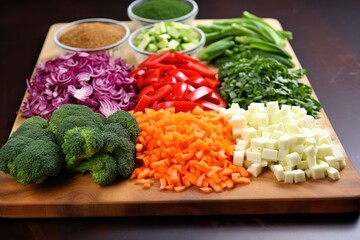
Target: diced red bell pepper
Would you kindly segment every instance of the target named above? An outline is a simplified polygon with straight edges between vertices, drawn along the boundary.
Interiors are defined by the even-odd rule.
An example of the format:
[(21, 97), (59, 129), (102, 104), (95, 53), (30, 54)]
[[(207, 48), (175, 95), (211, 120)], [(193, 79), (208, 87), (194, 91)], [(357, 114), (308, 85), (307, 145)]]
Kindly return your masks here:
[(190, 77), (187, 81), (187, 83), (191, 84), (192, 86), (197, 87), (205, 86), (207, 85), (207, 81), (203, 77), (199, 76), (200, 77)]
[(196, 102), (196, 103), (200, 104), (201, 107), (205, 110), (218, 110), (222, 108), (226, 107), (226, 103), (225, 106), (215, 104), (211, 102), (205, 100), (201, 100), (201, 99)]
[(218, 79), (214, 78), (205, 78), (206, 82), (206, 85), (213, 89), (219, 88), (218, 87), (221, 83)]
[(177, 69), (173, 70), (171, 70), (167, 72), (167, 74), (172, 76), (176, 78), (178, 81), (182, 81), (184, 82), (188, 80), (188, 76), (181, 71)]
[(189, 100), (194, 102), (204, 97), (209, 94), (211, 94), (215, 91), (214, 90), (209, 88), (210, 87), (202, 86), (196, 89), (192, 92), (186, 95), (186, 98)]
[(161, 100), (171, 93), (173, 89), (173, 87), (169, 84), (167, 84), (157, 89), (156, 90), (154, 94), (150, 96), (151, 100), (151, 102), (156, 102)]
[(216, 72), (215, 72), (205, 65), (199, 62), (196, 63), (192, 62), (188, 62), (187, 65), (189, 69), (196, 71), (202, 75), (207, 77), (214, 78), (216, 77)]
[(178, 82), (173, 85), (172, 84), (173, 89), (172, 93), (166, 97), (165, 98), (166, 101), (180, 101), (185, 100), (185, 96), (188, 94), (189, 90), (189, 86), (187, 83), (183, 82)]
[(154, 94), (155, 92), (155, 90), (153, 86), (149, 85), (147, 86), (143, 88), (142, 88), (137, 97), (139, 100), (143, 95), (147, 95), (149, 96)]
[(173, 85), (173, 84), (177, 83), (177, 79), (175, 77), (168, 75), (165, 76), (161, 78), (155, 83), (153, 85), (154, 88), (156, 89), (161, 87), (167, 84)]
[(214, 91), (210, 94), (206, 95), (203, 99), (203, 100), (213, 103), (222, 107), (226, 107), (226, 103), (219, 94), (215, 91)]
[(134, 110), (135, 112), (139, 111), (143, 111), (145, 108), (149, 107), (151, 103), (151, 99), (150, 97), (146, 95), (142, 95), (139, 99), (136, 106), (135, 106)]

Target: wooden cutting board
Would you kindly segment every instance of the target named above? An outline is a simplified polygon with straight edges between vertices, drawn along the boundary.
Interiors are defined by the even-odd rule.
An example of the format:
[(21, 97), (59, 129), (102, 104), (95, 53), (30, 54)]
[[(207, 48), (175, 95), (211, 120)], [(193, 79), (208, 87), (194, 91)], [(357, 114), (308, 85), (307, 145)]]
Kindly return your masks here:
[[(90, 175), (76, 175), (64, 173), (39, 185), (29, 185), (24, 187), (17, 183), (14, 178), (1, 172), (0, 177), (0, 217), (19, 218), (42, 217), (46, 218), (57, 217), (114, 216), (203, 215), (227, 214), (316, 213), (330, 213), (359, 211), (360, 199), (360, 178), (347, 155), (343, 149), (347, 166), (340, 172), (341, 180), (333, 181), (328, 178), (321, 180), (311, 180), (298, 184), (287, 184), (277, 181), (271, 171), (265, 170), (260, 177), (253, 178), (250, 185), (237, 185), (234, 189), (220, 193), (205, 194), (194, 187), (180, 193), (160, 191), (156, 182), (151, 189), (144, 190), (140, 185), (136, 185), (130, 180), (119, 180), (110, 186), (102, 187), (93, 182)], [(38, 62), (52, 58), (63, 54), (54, 44), (52, 39), (55, 31), (63, 24), (59, 23), (51, 26), (39, 57)], [(321, 112), (320, 125), (329, 130), (335, 143), (341, 145), (324, 111)], [(130, 50), (126, 44), (123, 49), (124, 58), (131, 64), (137, 64)], [(292, 54), (297, 67), (301, 66), (289, 43), (286, 49)], [(25, 120), (18, 114), (13, 127), (13, 131)], [(280, 23), (275, 19), (265, 19), (276, 28), (281, 29)], [(193, 24), (210, 24), (213, 20), (196, 20)], [(132, 31), (135, 26), (130, 22), (126, 22)], [(304, 78), (305, 83), (310, 84), (307, 78)]]

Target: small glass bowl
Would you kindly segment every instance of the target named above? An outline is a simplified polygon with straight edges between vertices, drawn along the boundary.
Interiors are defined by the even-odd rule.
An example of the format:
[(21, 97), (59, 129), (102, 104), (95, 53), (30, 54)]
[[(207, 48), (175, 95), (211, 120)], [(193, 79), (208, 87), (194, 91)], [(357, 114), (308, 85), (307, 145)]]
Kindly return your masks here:
[[(82, 52), (86, 52), (90, 54), (108, 54), (114, 58), (118, 58), (122, 57), (122, 50), (121, 50), (123, 46), (127, 41), (130, 35), (130, 30), (128, 26), (118, 21), (112, 19), (100, 18), (90, 18), (84, 19), (79, 20), (66, 24), (58, 29), (55, 33), (53, 39), (56, 45), (65, 52), (73, 52), (77, 51)], [(81, 48), (73, 47), (66, 45), (59, 41), (60, 36), (76, 26), (84, 23), (101, 23), (110, 24), (114, 25), (118, 27), (124, 32), (124, 36), (118, 41), (106, 46), (95, 48)]]
[[(133, 51), (135, 59), (137, 63), (140, 63), (146, 59), (152, 54), (156, 54), (156, 53), (143, 50), (135, 46), (134, 42), (137, 37), (145, 30), (154, 27), (155, 24), (151, 24), (142, 27), (138, 29), (131, 33), (129, 38), (128, 39), (128, 44), (131, 50)], [(179, 51), (177, 51), (177, 52), (188, 55), (192, 57), (196, 58), (198, 53), (205, 44), (206, 39), (205, 36), (204, 32), (198, 28), (193, 26), (190, 26), (200, 37), (198, 44), (194, 47), (190, 49)]]
[(133, 9), (142, 4), (148, 1), (149, 0), (135, 0), (128, 6), (127, 10), (127, 14), (128, 16), (135, 24), (136, 29), (141, 27), (159, 22), (163, 21), (180, 22), (191, 25), (192, 21), (195, 19), (197, 14), (198, 14), (199, 10), (198, 6), (196, 2), (192, 0), (184, 0), (184, 1), (192, 6), (192, 11), (185, 15), (177, 18), (160, 20), (151, 19), (143, 18), (134, 14)]

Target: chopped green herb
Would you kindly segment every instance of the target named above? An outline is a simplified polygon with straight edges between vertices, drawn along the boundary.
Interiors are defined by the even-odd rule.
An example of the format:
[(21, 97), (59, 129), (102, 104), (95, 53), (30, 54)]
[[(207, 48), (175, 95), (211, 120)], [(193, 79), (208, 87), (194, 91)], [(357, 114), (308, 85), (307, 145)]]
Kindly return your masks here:
[(306, 69), (299, 69), (290, 71), (288, 67), (282, 64), (276, 60), (271, 58), (262, 58), (257, 56), (251, 59), (244, 58), (233, 61), (226, 62), (219, 67), (218, 77), (222, 82), (218, 92), (229, 105), (232, 103), (238, 103), (241, 107), (245, 109), (253, 102), (261, 102), (266, 103), (270, 101), (277, 101), (281, 104), (294, 105), (302, 107), (306, 109), (308, 114), (318, 119), (321, 105), (316, 99), (312, 97), (312, 87), (301, 82), (301, 78), (306, 74)]

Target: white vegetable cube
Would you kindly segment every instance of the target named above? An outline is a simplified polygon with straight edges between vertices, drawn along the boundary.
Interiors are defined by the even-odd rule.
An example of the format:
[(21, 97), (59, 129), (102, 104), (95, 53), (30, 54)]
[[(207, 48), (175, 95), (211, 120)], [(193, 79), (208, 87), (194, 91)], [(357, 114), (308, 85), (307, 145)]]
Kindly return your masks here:
[(265, 138), (255, 137), (257, 138), (252, 138), (251, 141), (250, 148), (253, 149), (257, 149), (262, 150), (264, 147), (266, 143), (266, 139)]
[(262, 154), (261, 158), (270, 161), (277, 161), (277, 157), (278, 151), (273, 149), (263, 148)]
[(255, 163), (260, 163), (261, 161), (261, 154), (260, 152), (256, 152), (248, 150), (246, 152), (245, 150), (246, 158), (247, 160), (252, 162)]
[(322, 179), (325, 178), (325, 172), (326, 168), (322, 165), (316, 164), (318, 165), (315, 165), (311, 167), (310, 168), (311, 177), (316, 180), (318, 179)]
[(300, 119), (307, 115), (307, 113), (306, 109), (302, 108), (300, 108), (296, 111), (296, 115), (295, 117), (296, 119)]
[(242, 109), (238, 103), (231, 103), (230, 108), (228, 109), (233, 110), (238, 110)]
[(288, 165), (284, 166), (282, 167), (284, 167), (284, 171), (292, 171), (293, 169), (293, 167), (291, 166), (286, 166)]
[(339, 161), (340, 167), (340, 169), (342, 169), (346, 166), (346, 162), (345, 159), (343, 159)]
[(247, 128), (242, 129), (241, 134), (241, 138), (244, 140), (249, 141), (253, 138), (257, 136), (257, 132), (255, 128), (251, 127), (247, 127)]
[(297, 145), (293, 146), (291, 149), (291, 151), (296, 152), (300, 155), (301, 158), (304, 150), (304, 145), (300, 144)]
[(315, 121), (314, 117), (310, 116), (311, 115), (307, 115), (303, 117), (304, 118), (299, 119), (298, 124), (299, 122), (299, 127), (303, 127), (312, 129), (313, 128), (315, 127)]
[(257, 177), (261, 174), (263, 168), (261, 164), (262, 163), (254, 163), (250, 165), (247, 169), (247, 170), (252, 176)]
[(294, 176), (294, 182), (297, 183), (306, 181), (305, 173), (304, 171), (300, 169), (295, 169), (297, 170), (293, 170)]
[(232, 117), (233, 115), (231, 109), (221, 108), (219, 110), (219, 114), (223, 117), (225, 121), (229, 121)]
[(278, 142), (277, 140), (268, 138), (267, 140), (266, 138), (265, 148), (272, 149), (276, 149), (274, 150), (278, 149)]
[(245, 151), (241, 151), (237, 150), (235, 152), (234, 150), (233, 161), (234, 165), (243, 166), (244, 159), (245, 153)]
[(323, 159), (329, 164), (329, 166), (334, 168), (338, 170), (342, 169), (340, 167), (340, 161), (335, 159), (335, 157), (333, 156), (327, 156)]
[(303, 160), (301, 161), (297, 164), (297, 167), (302, 170), (305, 170), (309, 168), (308, 161), (309, 160)]
[(268, 115), (267, 113), (257, 112), (259, 113), (255, 113), (253, 117), (253, 121), (257, 127), (261, 127), (268, 126), (269, 124)]
[(285, 171), (284, 174), (284, 182), (287, 183), (293, 183), (294, 181), (294, 172), (292, 171)]
[(278, 153), (277, 160), (280, 161), (285, 161), (286, 155), (290, 154), (289, 153), (289, 150), (287, 149), (280, 149), (279, 151), (278, 149)]
[(293, 121), (293, 119), (295, 115), (295, 114), (291, 112), (290, 111), (287, 115), (283, 116), (280, 117), (279, 121), (282, 123), (286, 124), (293, 123), (295, 124), (297, 122)]
[(280, 122), (280, 118), (278, 114), (276, 113), (278, 112), (273, 113), (273, 112), (269, 113), (268, 114), (269, 124), (275, 124)]
[(304, 149), (304, 153), (306, 156), (307, 161), (308, 159), (308, 166), (311, 167), (315, 165), (316, 165), (317, 161), (316, 163), (316, 151), (314, 146), (312, 145), (309, 146)]
[(272, 132), (268, 131), (262, 131), (261, 136), (263, 138), (267, 138), (267, 139), (271, 138)]
[(274, 165), (273, 164), (270, 168), (274, 174), (277, 180), (280, 181), (284, 181), (284, 177), (285, 177), (284, 173), (284, 169), (282, 165), (278, 164)]
[(314, 137), (306, 137), (305, 144), (305, 146), (310, 146), (311, 145), (315, 147), (316, 147), (317, 143), (316, 145), (316, 141)]
[(340, 175), (338, 170), (332, 167), (330, 167), (326, 169), (326, 172), (327, 176), (334, 180), (336, 180), (340, 179)]
[(269, 162), (265, 160), (263, 160), (262, 159), (261, 164), (262, 167), (266, 167), (270, 164), (268, 164)]
[(248, 141), (240, 139), (237, 139), (236, 142), (235, 150), (244, 150), (248, 147), (249, 143)]
[(319, 163), (319, 165), (323, 166), (324, 168), (325, 166), (325, 169), (329, 167), (330, 167), (328, 163), (325, 161), (320, 160)]
[(339, 160), (343, 160), (344, 158), (342, 151), (342, 149), (340, 145), (331, 145), (332, 152), (335, 159)]
[(290, 133), (297, 134), (301, 132), (301, 129), (296, 125), (298, 124), (292, 123), (287, 123), (285, 124), (284, 124), (286, 131), (286, 132)]
[(245, 116), (241, 115), (234, 115), (229, 121), (229, 122), (232, 126), (234, 128), (245, 128), (246, 126), (246, 120)]
[(292, 139), (293, 137), (289, 135), (283, 135), (281, 136), (280, 136), (278, 140), (279, 142), (278, 141), (279, 146), (279, 150), (287, 150), (291, 148), (292, 143)]
[(284, 104), (282, 105), (281, 106), (281, 110), (285, 110), (290, 111), (292, 106), (290, 105)]
[(307, 139), (305, 134), (298, 133), (300, 134), (296, 134), (292, 135), (294, 136), (294, 145), (303, 144), (305, 144), (306, 140)]
[(277, 101), (269, 101), (271, 102), (267, 102), (266, 105), (267, 108), (269, 113), (275, 113), (280, 110), (279, 105)]
[(242, 138), (242, 133), (243, 135), (244, 128), (232, 128), (232, 135), (234, 139), (241, 138)]
[(332, 144), (332, 140), (331, 135), (327, 133), (328, 134), (323, 134), (320, 138), (320, 144), (326, 144), (330, 145)]
[(294, 167), (295, 166), (296, 166), (299, 162), (300, 164), (301, 158), (297, 152), (293, 152), (291, 153), (287, 155), (286, 154), (285, 160), (288, 166)]
[(322, 147), (322, 158), (326, 157), (327, 156), (333, 156), (335, 157), (333, 153), (333, 149), (330, 145), (324, 144), (320, 146)]
[(273, 139), (278, 139), (285, 134), (284, 133), (284, 132), (280, 130), (274, 130), (271, 137)]
[(310, 169), (305, 169), (304, 171), (307, 178), (310, 178), (311, 177), (311, 173)]

